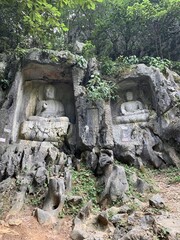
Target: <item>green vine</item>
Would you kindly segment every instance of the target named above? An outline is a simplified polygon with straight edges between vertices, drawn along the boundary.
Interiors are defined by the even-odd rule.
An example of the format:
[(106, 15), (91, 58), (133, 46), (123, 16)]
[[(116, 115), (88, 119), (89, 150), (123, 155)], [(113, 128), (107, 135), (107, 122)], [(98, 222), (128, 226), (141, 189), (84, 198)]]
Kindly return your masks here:
[(0, 85), (3, 90), (4, 90), (8, 89), (10, 85), (10, 81), (6, 79), (1, 79), (0, 81)]
[(116, 86), (113, 82), (104, 80), (103, 78), (102, 80), (98, 74), (94, 74), (96, 75), (91, 75), (91, 79), (90, 79), (88, 84), (87, 87), (87, 94), (88, 98), (94, 102), (99, 101), (97, 100), (102, 100), (107, 101), (111, 99), (114, 99), (116, 95), (115, 94)]

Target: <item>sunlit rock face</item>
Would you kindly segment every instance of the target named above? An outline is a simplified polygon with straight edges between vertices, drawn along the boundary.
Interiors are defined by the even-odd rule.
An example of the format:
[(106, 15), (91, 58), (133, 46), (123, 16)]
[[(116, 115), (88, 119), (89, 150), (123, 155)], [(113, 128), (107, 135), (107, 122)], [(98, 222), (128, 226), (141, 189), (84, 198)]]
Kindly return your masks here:
[(126, 163), (142, 168), (146, 165), (160, 168), (172, 165), (180, 166), (180, 154), (179, 147), (180, 143), (179, 126), (180, 111), (179, 106), (180, 94), (178, 85), (174, 80), (174, 73), (168, 70), (165, 77), (158, 69), (141, 65), (134, 66), (125, 74), (114, 79), (117, 85), (117, 96), (115, 100), (105, 102), (104, 100), (92, 102), (87, 96), (86, 85), (92, 74), (98, 72), (98, 65), (94, 58), (90, 61), (88, 67), (85, 59), (78, 55), (74, 55), (67, 51), (56, 52), (52, 51), (33, 50), (21, 61), (16, 76), (7, 96), (3, 101), (0, 110), (0, 183), (9, 177), (14, 178), (20, 178), (22, 182), (21, 188), (23, 197), (31, 183), (35, 191), (36, 187), (49, 181), (48, 171), (51, 170), (51, 179), (46, 201), (49, 207), (37, 212), (38, 219), (45, 221), (54, 217), (63, 206), (67, 192), (71, 187), (71, 167), (79, 168), (79, 162), (84, 161), (97, 177), (100, 185), (104, 190), (100, 195), (100, 204), (105, 207), (106, 203), (118, 200), (124, 200), (128, 185), (124, 168), (114, 163)]
[[(73, 130), (75, 140), (76, 118), (75, 101), (74, 96), (72, 66), (75, 64), (75, 56), (68, 52), (53, 52), (46, 53), (42, 51), (33, 50), (25, 57), (19, 70), (16, 74), (16, 77), (5, 102), (0, 110), (4, 120), (0, 124), (0, 134), (1, 142), (7, 144), (11, 142), (19, 142), (21, 139), (35, 141), (46, 141), (55, 142), (62, 141), (65, 136), (67, 136), (69, 129)], [(52, 54), (57, 54), (56, 58), (60, 60), (55, 64), (51, 59)], [(80, 81), (77, 75), (76, 77), (76, 81)], [(84, 72), (81, 68), (79, 71)]]
[[(0, 112), (1, 116), (0, 129), (0, 140), (3, 145), (24, 140), (29, 141), (44, 141), (60, 143), (61, 147), (66, 141), (66, 149), (77, 151), (79, 156), (84, 151), (105, 148), (113, 151), (115, 156), (119, 161), (141, 166), (145, 164), (157, 167), (163, 167), (172, 163), (179, 165), (178, 161), (179, 155), (178, 145), (180, 139), (178, 134), (172, 134), (179, 118), (179, 89), (177, 84), (174, 80), (174, 73), (168, 70), (165, 77), (158, 69), (140, 64), (130, 69), (128, 73), (118, 77), (114, 80), (117, 84), (117, 99), (110, 102), (99, 101), (94, 103), (88, 100), (86, 93), (86, 86), (89, 76), (98, 70), (98, 65), (93, 58), (89, 63), (88, 69), (85, 59), (80, 65), (77, 56), (67, 51), (55, 52), (52, 51), (46, 52), (39, 50), (32, 50), (24, 59), (16, 74), (15, 80), (6, 99), (2, 105)], [(55, 54), (57, 61), (52, 61)]]
[(171, 148), (168, 142), (164, 137), (164, 132), (170, 131), (171, 127), (170, 126), (171, 121), (178, 122), (179, 112), (178, 102), (180, 97), (179, 88), (173, 77), (173, 73), (168, 70), (167, 69), (166, 78), (158, 69), (140, 64), (130, 70), (129, 73), (122, 76), (117, 79), (118, 93), (117, 99), (111, 103), (112, 118), (113, 124), (113, 136), (115, 144), (114, 151), (115, 157), (121, 161), (141, 167), (144, 165), (152, 165), (157, 168), (168, 166), (170, 164), (179, 165), (178, 160), (179, 152), (173, 150), (175, 146), (172, 149), (172, 141), (176, 146), (177, 142), (177, 135), (171, 142)]
[[(37, 216), (38, 220), (47, 223), (48, 219), (53, 220), (62, 208), (65, 200), (65, 194), (71, 189), (71, 174), (69, 169), (72, 168), (72, 164), (71, 155), (75, 149), (77, 137), (77, 119), (75, 103), (75, 96), (78, 96), (77, 91), (81, 92), (77, 87), (81, 83), (84, 76), (84, 69), (77, 66), (75, 56), (68, 52), (45, 52), (32, 50), (24, 59), (21, 63), (9, 93), (0, 110), (3, 121), (0, 122), (0, 140), (1, 144), (0, 151), (0, 182), (5, 181), (8, 177), (20, 179), (20, 194), (21, 200), (16, 202), (12, 207), (11, 212), (17, 212), (22, 208), (25, 196), (29, 185), (33, 186), (30, 191), (34, 192), (36, 187), (42, 187), (45, 183), (50, 181), (49, 189), (44, 206), (43, 210), (38, 209)], [(55, 54), (58, 61), (55, 64), (51, 59)]]

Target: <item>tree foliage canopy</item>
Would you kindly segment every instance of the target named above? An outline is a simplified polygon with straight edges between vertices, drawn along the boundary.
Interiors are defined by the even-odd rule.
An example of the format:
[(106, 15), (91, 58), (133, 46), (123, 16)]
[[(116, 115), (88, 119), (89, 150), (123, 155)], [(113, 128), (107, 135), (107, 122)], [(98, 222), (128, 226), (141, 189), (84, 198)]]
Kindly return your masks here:
[(147, 55), (164, 57), (172, 59), (179, 59), (178, 51), (180, 51), (180, 0), (104, 0), (102, 4), (98, 4), (95, 11), (88, 10), (82, 11), (78, 8), (75, 13), (76, 18), (70, 19), (69, 27), (69, 36), (73, 39), (79, 39), (83, 41), (88, 39), (92, 41), (96, 47), (98, 56), (109, 56), (114, 59), (121, 55), (127, 56), (132, 55), (142, 56)]
[(32, 0), (1, 0), (0, 5), (0, 34), (0, 38), (1, 42), (0, 47), (0, 51), (10, 48), (14, 49), (18, 47), (41, 47), (55, 49), (60, 49), (64, 43), (66, 47), (72, 44), (77, 40), (85, 42), (90, 41), (94, 45), (96, 54), (101, 57), (109, 57), (114, 60), (121, 55), (127, 56), (134, 55), (141, 57), (148, 55), (155, 57), (157, 56), (174, 60), (179, 60), (180, 44), (180, 0)]
[(43, 44), (46, 47), (52, 47), (54, 40), (62, 35), (62, 31), (68, 31), (67, 27), (65, 26), (61, 17), (62, 12), (65, 7), (73, 8), (79, 6), (83, 9), (85, 8), (90, 9), (95, 9), (95, 4), (98, 2), (102, 2), (102, 0), (32, 0), (1, 0), (0, 5), (0, 9), (1, 13), (0, 18), (2, 24), (0, 28), (1, 33), (1, 40), (7, 43), (6, 40), (8, 39), (13, 47), (19, 43), (25, 41), (24, 36), (27, 36), (27, 39), (30, 39), (37, 43), (37, 45)]

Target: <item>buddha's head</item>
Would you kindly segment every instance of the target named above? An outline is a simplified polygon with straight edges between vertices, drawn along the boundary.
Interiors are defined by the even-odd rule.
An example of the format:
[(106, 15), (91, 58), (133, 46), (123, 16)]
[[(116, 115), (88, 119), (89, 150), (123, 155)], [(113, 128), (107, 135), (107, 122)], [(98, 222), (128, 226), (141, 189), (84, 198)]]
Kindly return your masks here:
[(47, 100), (53, 100), (55, 97), (55, 88), (51, 85), (47, 85), (45, 88), (45, 96)]
[(129, 91), (126, 92), (126, 97), (127, 101), (132, 101), (133, 99), (133, 92)]

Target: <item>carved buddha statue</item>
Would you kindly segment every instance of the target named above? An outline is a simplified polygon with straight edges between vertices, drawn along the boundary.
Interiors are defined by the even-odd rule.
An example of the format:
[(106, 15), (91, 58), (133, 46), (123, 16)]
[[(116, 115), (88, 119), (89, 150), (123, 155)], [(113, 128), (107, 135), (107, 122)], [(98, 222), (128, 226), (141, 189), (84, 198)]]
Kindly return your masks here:
[(126, 91), (126, 96), (127, 102), (122, 103), (120, 108), (121, 110), (122, 116), (117, 116), (116, 119), (116, 123), (123, 123), (140, 122), (147, 121), (149, 116), (149, 110), (143, 108), (143, 106), (142, 102), (138, 101), (134, 101), (133, 98), (133, 93), (129, 91), (127, 93)]
[(28, 117), (27, 121), (25, 121), (21, 124), (21, 128), (20, 133), (21, 138), (28, 140), (47, 141), (55, 141), (53, 142), (59, 141), (59, 139), (63, 136), (67, 134), (67, 132), (69, 125), (69, 118), (65, 116), (64, 108), (63, 104), (59, 101), (55, 99), (55, 88), (51, 85), (47, 85), (45, 88), (45, 100), (38, 101), (36, 105), (35, 114), (35, 116), (32, 116)]
[[(39, 101), (38, 102), (36, 106), (35, 114), (36, 114), (35, 116), (31, 116), (27, 119), (38, 121), (36, 120), (43, 121), (41, 120), (50, 121), (55, 121), (59, 119), (60, 118), (58, 117), (62, 117), (65, 115), (64, 108), (63, 104), (59, 101), (55, 100), (55, 88), (51, 85), (47, 85), (45, 88), (45, 100)], [(57, 117), (58, 119), (56, 119)]]

